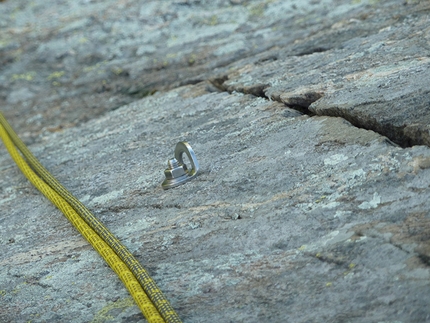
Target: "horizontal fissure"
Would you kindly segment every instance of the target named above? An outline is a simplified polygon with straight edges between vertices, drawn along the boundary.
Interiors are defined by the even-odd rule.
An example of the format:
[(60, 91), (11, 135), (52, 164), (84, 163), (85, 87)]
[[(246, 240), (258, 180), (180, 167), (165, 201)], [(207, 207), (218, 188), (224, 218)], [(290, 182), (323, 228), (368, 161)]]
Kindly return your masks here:
[(416, 145), (425, 145), (429, 146), (427, 142), (418, 135), (415, 135), (415, 138), (405, 135), (404, 127), (398, 127), (392, 124), (383, 124), (369, 115), (359, 117), (346, 111), (335, 108), (316, 111), (315, 112), (310, 109), (311, 105), (324, 96), (324, 93), (311, 90), (289, 96), (283, 94), (270, 98), (266, 94), (266, 90), (269, 86), (266, 84), (257, 84), (253, 86), (226, 86), (225, 81), (229, 78), (226, 76), (211, 81), (211, 83), (219, 89), (230, 93), (234, 91), (246, 94), (250, 94), (270, 100), (274, 100), (283, 103), (287, 107), (298, 111), (309, 116), (319, 116), (340, 117), (351, 123), (354, 126), (361, 129), (370, 130), (388, 138), (391, 142), (404, 148)]

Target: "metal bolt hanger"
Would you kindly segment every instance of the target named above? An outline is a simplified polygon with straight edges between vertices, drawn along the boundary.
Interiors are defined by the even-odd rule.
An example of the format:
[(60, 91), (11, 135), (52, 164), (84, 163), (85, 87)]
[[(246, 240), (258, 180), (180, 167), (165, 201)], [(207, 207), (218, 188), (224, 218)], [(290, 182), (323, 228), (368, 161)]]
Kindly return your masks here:
[[(167, 189), (175, 187), (184, 183), (196, 177), (197, 173), (199, 169), (199, 165), (195, 154), (191, 146), (186, 142), (178, 142), (175, 148), (175, 158), (168, 160), (168, 168), (164, 171), (165, 179), (162, 184), (162, 188), (166, 190)], [(191, 170), (188, 169), (183, 160), (183, 156), (184, 152), (188, 157), (191, 164)]]

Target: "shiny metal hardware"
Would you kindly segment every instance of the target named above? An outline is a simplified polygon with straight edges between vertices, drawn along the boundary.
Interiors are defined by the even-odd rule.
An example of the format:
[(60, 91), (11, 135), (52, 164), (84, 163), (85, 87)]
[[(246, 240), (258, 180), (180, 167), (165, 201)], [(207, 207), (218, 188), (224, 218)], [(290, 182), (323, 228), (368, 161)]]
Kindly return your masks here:
[[(167, 189), (175, 187), (184, 183), (196, 177), (197, 173), (199, 169), (199, 165), (195, 154), (193, 150), (190, 145), (186, 142), (178, 142), (175, 148), (175, 158), (168, 160), (168, 168), (164, 171), (165, 179), (162, 184), (162, 188), (166, 190)], [(183, 156), (184, 152), (187, 155), (192, 167), (190, 171), (188, 169), (183, 160)]]

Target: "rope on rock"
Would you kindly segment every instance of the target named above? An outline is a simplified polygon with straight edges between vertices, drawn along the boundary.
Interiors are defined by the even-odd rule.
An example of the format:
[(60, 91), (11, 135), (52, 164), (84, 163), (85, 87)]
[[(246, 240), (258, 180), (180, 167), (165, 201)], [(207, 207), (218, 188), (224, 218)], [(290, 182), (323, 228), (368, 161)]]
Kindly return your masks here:
[[(54, 177), (50, 174), (30, 151), (17, 135), (4, 117), (0, 111), (0, 135), (7, 149), (18, 166), (27, 178), (54, 204), (60, 209), (69, 220), (103, 257), (124, 283), (132, 295), (144, 315), (150, 323), (154, 322), (181, 323), (181, 320), (149, 274), (121, 242), (75, 197)], [(20, 150), (27, 162), (23, 158), (16, 149)]]

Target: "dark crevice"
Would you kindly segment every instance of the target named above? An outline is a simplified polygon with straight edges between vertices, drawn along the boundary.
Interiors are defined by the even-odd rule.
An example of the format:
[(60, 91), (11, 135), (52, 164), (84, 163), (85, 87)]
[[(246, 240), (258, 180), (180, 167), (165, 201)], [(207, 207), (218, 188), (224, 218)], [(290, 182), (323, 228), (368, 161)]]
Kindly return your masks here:
[(398, 145), (403, 148), (411, 147), (415, 145), (429, 145), (423, 140), (415, 140), (405, 135), (404, 127), (399, 127), (389, 124), (384, 125), (369, 116), (361, 117), (347, 114), (339, 109), (333, 108), (333, 110), (328, 109), (324, 109), (324, 113), (313, 112), (309, 107), (315, 102), (324, 96), (324, 93), (319, 91), (309, 91), (298, 94), (274, 96), (269, 98), (266, 94), (266, 90), (270, 86), (267, 84), (258, 84), (250, 86), (243, 86), (237, 85), (233, 86), (229, 86), (224, 83), (229, 79), (227, 75), (211, 79), (209, 82), (221, 91), (226, 91), (230, 93), (234, 91), (245, 94), (249, 94), (285, 104), (286, 107), (293, 109), (309, 116), (317, 116), (340, 117), (351, 123), (354, 126), (361, 129), (370, 130), (388, 138), (391, 144)]
[(300, 93), (296, 94), (282, 95), (279, 96), (279, 101), (285, 104), (291, 108), (299, 111), (310, 116), (316, 115), (317, 114), (309, 109), (310, 105), (323, 97), (324, 93), (320, 91), (314, 91), (310, 90)]
[(226, 90), (227, 92), (227, 87), (224, 85), (225, 81), (229, 80), (227, 75), (222, 75), (224, 76), (221, 76), (210, 79), (209, 80), (210, 83), (221, 91), (225, 92)]
[[(426, 254), (419, 251), (420, 250), (415, 249), (415, 253), (416, 255), (423, 265), (428, 266), (430, 266), (430, 259), (429, 255)], [(408, 250), (404, 248), (403, 248), (401, 244), (393, 243), (395, 242), (390, 241), (390, 244), (406, 253), (410, 254), (412, 253)]]
[(401, 244), (396, 243), (390, 240), (389, 243), (393, 246), (406, 253), (410, 254), (410, 251), (407, 250), (403, 248)]
[(234, 91), (239, 92), (245, 94), (249, 94), (267, 99), (268, 99), (265, 93), (265, 89), (269, 87), (269, 85), (267, 84), (259, 84), (248, 86), (244, 86), (236, 88), (236, 87), (227, 86), (225, 83), (228, 79), (228, 78), (227, 74), (223, 76), (218, 77), (210, 79), (209, 78), (209, 82), (218, 89), (223, 92), (227, 92), (231, 93)]
[(297, 105), (289, 105), (284, 103), (287, 107), (295, 110), (300, 112), (305, 115), (311, 116), (311, 117), (316, 115), (316, 114), (309, 110), (308, 107)]
[(430, 257), (427, 255), (420, 253), (419, 252), (418, 257), (424, 265), (429, 266), (430, 266)]
[(205, 79), (203, 78), (198, 77), (196, 78), (191, 78), (187, 79), (182, 82), (179, 83), (179, 86), (192, 85), (194, 85), (205, 81)]
[(381, 135), (386, 137), (394, 143), (398, 145), (403, 148), (407, 148), (416, 145), (425, 145), (429, 146), (425, 139), (418, 136), (412, 137), (405, 134), (406, 125), (398, 126), (388, 123), (384, 124), (373, 118), (369, 115), (349, 114), (342, 110), (335, 107), (332, 109), (324, 109), (324, 114), (318, 113), (318, 115), (336, 117), (340, 117), (346, 120), (356, 127), (359, 128), (373, 131)]
[(249, 86), (243, 88), (238, 91), (239, 92), (246, 94), (250, 94), (255, 96), (260, 97), (267, 99), (268, 99), (264, 91), (268, 86), (268, 84), (259, 84), (255, 85)]
[(294, 56), (302, 56), (311, 55), (311, 54), (324, 52), (330, 50), (330, 48), (319, 47), (313, 48), (312, 48), (299, 53)]
[(324, 95), (320, 92), (310, 91), (303, 94), (299, 96), (291, 97), (288, 100), (284, 98), (282, 100), (279, 96), (270, 98), (266, 94), (266, 89), (270, 87), (268, 84), (259, 84), (248, 86), (229, 87), (225, 83), (228, 79), (228, 75), (226, 75), (211, 79), (208, 81), (214, 86), (221, 91), (226, 92), (232, 93), (234, 91), (239, 92), (245, 94), (249, 94), (266, 99), (272, 101), (276, 101), (285, 104), (286, 107), (293, 109), (302, 113), (309, 116), (315, 116), (316, 114), (310, 110), (309, 111), (309, 106)]
[(258, 60), (255, 64), (256, 65), (262, 65), (263, 63), (272, 62), (278, 60), (278, 55), (271, 54), (273, 55), (270, 55), (266, 57), (264, 57)]

